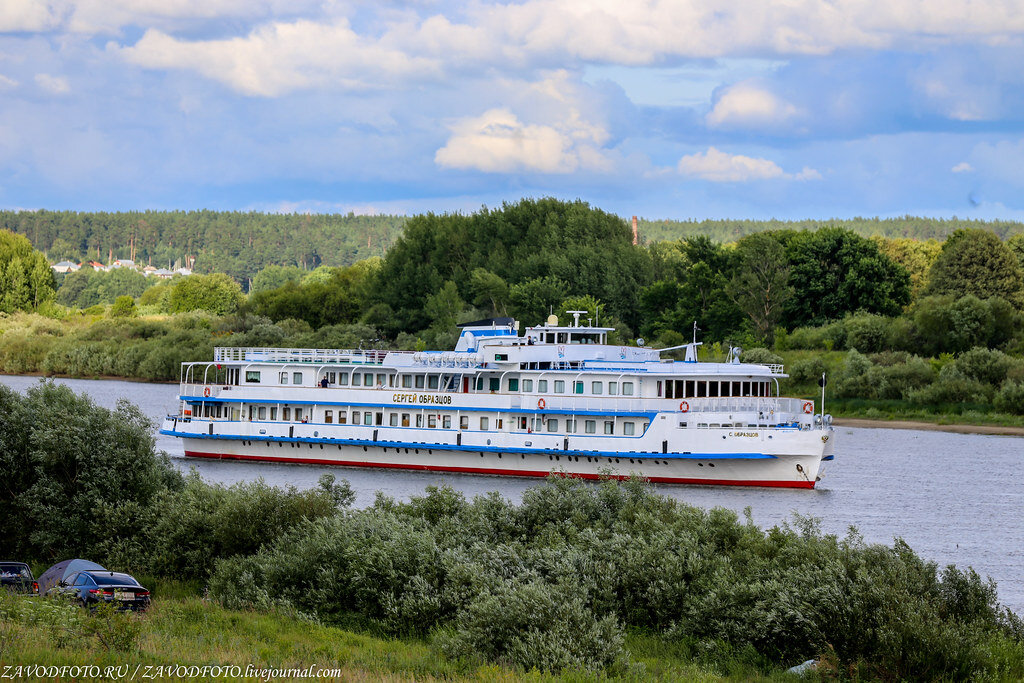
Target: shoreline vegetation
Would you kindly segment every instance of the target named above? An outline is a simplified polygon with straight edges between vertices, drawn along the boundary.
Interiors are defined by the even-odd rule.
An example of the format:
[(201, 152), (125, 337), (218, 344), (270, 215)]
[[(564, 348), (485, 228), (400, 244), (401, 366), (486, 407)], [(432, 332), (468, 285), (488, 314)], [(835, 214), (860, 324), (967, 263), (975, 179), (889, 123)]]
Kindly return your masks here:
[[(6, 664), (272, 664), (284, 667), (331, 663), (356, 680), (505, 680), (510, 681), (789, 680), (786, 669), (812, 659), (819, 663), (809, 680), (977, 680), (1024, 680), (1024, 620), (999, 602), (996, 585), (969, 568), (939, 567), (898, 539), (891, 545), (868, 543), (852, 528), (844, 537), (824, 533), (813, 518), (799, 517), (765, 530), (731, 510), (699, 508), (659, 494), (642, 480), (588, 482), (554, 475), (524, 491), (516, 504), (494, 492), (469, 498), (447, 486), (433, 486), (403, 502), (382, 494), (367, 508), (353, 509), (354, 494), (348, 483), (326, 474), (313, 489), (277, 488), (260, 481), (224, 486), (181, 474), (154, 446), (150, 422), (127, 400), (110, 411), (63, 386), (43, 382), (22, 394), (0, 385), (0, 478), (0, 506), (21, 524), (0, 526), (0, 547), (41, 569), (58, 559), (80, 556), (137, 576), (153, 589), (152, 610), (139, 616), (0, 594), (0, 659)], [(66, 476), (81, 466), (104, 476)]]
[[(826, 410), (841, 419), (910, 421), (1016, 434), (1024, 421), (1024, 223), (911, 218), (834, 221), (642, 221), (639, 245), (623, 219), (582, 202), (545, 198), (523, 200), (469, 214), (429, 214), (410, 217), (278, 216), (232, 212), (0, 212), (0, 373), (175, 382), (181, 362), (210, 360), (215, 346), (412, 349), (451, 349), (461, 322), (508, 315), (530, 326), (564, 310), (577, 310), (613, 329), (611, 343), (665, 348), (687, 343), (698, 326), (701, 360), (723, 361), (730, 347), (742, 347), (744, 362), (784, 363), (790, 378), (781, 382), (779, 394), (818, 400), (817, 380), (828, 375)], [(45, 265), (57, 259), (89, 260), (128, 256), (128, 266), (55, 275)], [(184, 262), (194, 273), (161, 280), (138, 271), (143, 262)]]

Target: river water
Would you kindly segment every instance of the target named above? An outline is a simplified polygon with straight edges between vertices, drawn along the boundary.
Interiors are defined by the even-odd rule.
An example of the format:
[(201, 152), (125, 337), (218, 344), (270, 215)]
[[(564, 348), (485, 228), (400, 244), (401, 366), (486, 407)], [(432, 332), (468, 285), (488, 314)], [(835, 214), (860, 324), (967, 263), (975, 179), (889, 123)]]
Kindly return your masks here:
[[(720, 506), (742, 513), (749, 505), (755, 522), (764, 528), (793, 519), (794, 513), (819, 518), (822, 530), (842, 536), (853, 525), (868, 542), (890, 543), (900, 536), (921, 556), (939, 563), (970, 567), (998, 582), (1000, 600), (1019, 614), (1024, 614), (1024, 475), (1024, 438), (906, 430), (837, 428), (836, 460), (828, 464), (824, 477), (815, 490), (759, 489), (657, 485), (659, 493), (705, 508)], [(228, 484), (262, 478), (269, 484), (302, 488), (314, 487), (321, 473), (332, 472), (350, 482), (357, 494), (356, 506), (368, 506), (378, 492), (403, 500), (423, 492), (426, 485), (446, 483), (470, 496), (495, 490), (514, 502), (537, 481), (506, 477), (337, 468), (299, 465), (212, 461), (185, 459), (179, 441), (157, 435), (157, 448), (167, 451), (182, 471), (194, 467), (205, 480)], [(100, 406), (111, 407), (123, 396), (136, 404), (156, 422), (176, 408), (177, 385), (101, 380), (58, 379), (78, 392), (87, 392)], [(41, 380), (30, 377), (0, 376), (0, 383), (22, 391)]]

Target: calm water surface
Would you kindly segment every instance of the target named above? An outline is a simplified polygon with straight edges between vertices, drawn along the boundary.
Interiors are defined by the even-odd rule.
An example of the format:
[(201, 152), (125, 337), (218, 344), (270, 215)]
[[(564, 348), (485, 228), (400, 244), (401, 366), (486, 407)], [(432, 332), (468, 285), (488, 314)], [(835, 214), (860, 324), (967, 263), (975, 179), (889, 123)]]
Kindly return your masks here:
[[(1024, 615), (1024, 479), (1019, 472), (1024, 463), (1024, 438), (902, 430), (838, 428), (836, 461), (828, 463), (824, 478), (813, 491), (656, 485), (660, 493), (706, 508), (721, 506), (741, 512), (749, 505), (756, 523), (765, 528), (791, 519), (794, 513), (818, 517), (825, 531), (843, 536), (852, 525), (870, 542), (890, 543), (900, 536), (922, 556), (942, 564), (968, 565), (998, 581), (1000, 601)], [(195, 468), (206, 480), (228, 484), (262, 477), (270, 484), (303, 488), (314, 486), (322, 473), (331, 472), (348, 480), (357, 493), (356, 506), (371, 505), (377, 491), (402, 500), (423, 492), (426, 485), (446, 483), (470, 496), (495, 490), (517, 502), (524, 490), (536, 484), (534, 480), (487, 476), (367, 470), (296, 465), (186, 460), (179, 441), (157, 435), (157, 447), (168, 452), (179, 469)], [(60, 379), (56, 381), (88, 394), (100, 405), (112, 408), (121, 397), (131, 400), (156, 422), (175, 409), (177, 386), (118, 381)], [(0, 383), (22, 391), (41, 380), (28, 377), (0, 376)]]

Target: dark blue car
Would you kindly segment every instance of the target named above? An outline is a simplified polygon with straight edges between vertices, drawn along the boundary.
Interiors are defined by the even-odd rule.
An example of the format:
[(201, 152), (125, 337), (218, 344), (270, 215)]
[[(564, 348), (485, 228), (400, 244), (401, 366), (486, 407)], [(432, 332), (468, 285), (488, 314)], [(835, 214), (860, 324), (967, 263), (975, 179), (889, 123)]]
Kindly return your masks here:
[(119, 609), (145, 610), (150, 604), (150, 591), (142, 586), (131, 576), (125, 573), (106, 571), (93, 570), (89, 571), (81, 571), (67, 578), (58, 588), (59, 594), (76, 601), (88, 609), (102, 602), (109, 602)]

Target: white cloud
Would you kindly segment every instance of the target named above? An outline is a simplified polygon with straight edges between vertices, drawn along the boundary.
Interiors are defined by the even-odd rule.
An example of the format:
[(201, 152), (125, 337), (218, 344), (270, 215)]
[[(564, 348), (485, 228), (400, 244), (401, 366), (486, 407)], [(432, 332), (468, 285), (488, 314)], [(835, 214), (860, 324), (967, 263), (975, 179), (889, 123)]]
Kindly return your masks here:
[(158, 30), (150, 30), (132, 47), (120, 48), (112, 44), (109, 49), (118, 51), (130, 61), (147, 68), (176, 69), (193, 69), (244, 94), (273, 97), (304, 88), (331, 86), (342, 89), (360, 89), (382, 87), (395, 78), (436, 76), (436, 65), (428, 59), (411, 57), (399, 50), (388, 48), (375, 41), (363, 38), (353, 31), (346, 20), (325, 24), (303, 20), (290, 23), (278, 22), (262, 26), (243, 38), (201, 41), (180, 40)]
[(821, 180), (821, 173), (807, 166), (797, 174), (788, 174), (777, 164), (771, 160), (740, 155), (733, 155), (723, 152), (713, 147), (709, 147), (706, 152), (683, 156), (677, 166), (679, 172), (686, 176), (714, 182), (728, 183), (770, 179)]
[(38, 0), (3, 0), (0, 4), (0, 33), (23, 32), (36, 32), (49, 30), (57, 26), (60, 20), (59, 12), (49, 3)]
[(0, 89), (10, 89), (18, 86), (19, 82), (0, 73)]
[(712, 109), (707, 115), (705, 120), (709, 126), (717, 128), (744, 128), (777, 126), (794, 117), (798, 112), (797, 108), (768, 91), (750, 81), (745, 81), (726, 88), (718, 97)]
[(604, 131), (580, 119), (576, 113), (559, 126), (522, 123), (515, 114), (505, 109), (492, 109), (479, 116), (462, 119), (452, 126), (452, 135), (444, 146), (435, 153), (435, 162), (444, 168), (474, 169), (490, 173), (512, 173), (521, 171), (547, 173), (568, 173), (580, 170), (608, 170), (608, 162), (598, 147), (608, 137)]
[(61, 95), (66, 94), (70, 92), (70, 86), (65, 78), (44, 73), (40, 73), (35, 75), (35, 81), (38, 86), (44, 90), (52, 94)]
[(952, 167), (951, 170), (954, 173), (962, 173), (975, 171), (969, 162), (961, 162)]

